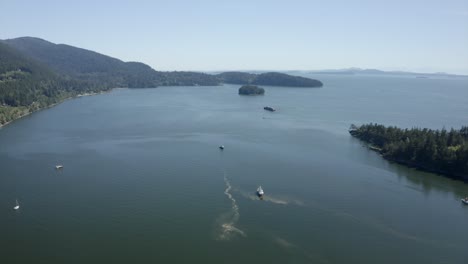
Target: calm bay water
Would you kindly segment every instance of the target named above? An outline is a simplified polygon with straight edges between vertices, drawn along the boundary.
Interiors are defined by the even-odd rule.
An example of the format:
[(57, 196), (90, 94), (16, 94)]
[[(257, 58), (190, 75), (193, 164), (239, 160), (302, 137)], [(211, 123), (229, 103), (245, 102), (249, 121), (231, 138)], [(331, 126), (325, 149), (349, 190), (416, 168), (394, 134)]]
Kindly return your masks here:
[[(389, 163), (348, 135), (348, 125), (374, 122), (404, 127), (457, 128), (468, 124), (468, 79), (421, 79), (405, 77), (341, 76), (314, 76), (324, 81), (325, 87), (317, 89), (266, 87), (266, 96), (248, 97), (237, 95), (237, 84), (214, 87), (166, 87), (154, 89), (117, 89), (107, 94), (70, 100), (53, 108), (33, 114), (0, 129), (0, 263), (259, 263), (468, 263), (468, 206), (461, 205), (460, 198), (468, 194), (468, 185), (463, 183)], [(267, 195), (264, 201), (257, 200), (253, 192), (262, 184)], [(16, 197), (22, 205), (19, 211), (12, 210)], [(267, 105), (277, 108), (275, 113), (266, 112), (262, 108)], [(62, 171), (54, 170), (56, 163), (65, 165)], [(223, 151), (217, 149), (221, 143), (227, 148)]]

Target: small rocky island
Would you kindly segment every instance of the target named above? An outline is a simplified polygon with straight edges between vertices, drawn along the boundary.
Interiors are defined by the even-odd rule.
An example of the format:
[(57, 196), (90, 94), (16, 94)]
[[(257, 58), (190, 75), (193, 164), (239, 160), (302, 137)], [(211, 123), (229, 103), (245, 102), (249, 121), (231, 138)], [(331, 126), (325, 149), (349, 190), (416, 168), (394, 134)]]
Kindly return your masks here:
[(255, 85), (245, 85), (240, 88), (239, 89), (239, 94), (242, 95), (263, 95), (265, 92), (266, 91), (262, 88)]

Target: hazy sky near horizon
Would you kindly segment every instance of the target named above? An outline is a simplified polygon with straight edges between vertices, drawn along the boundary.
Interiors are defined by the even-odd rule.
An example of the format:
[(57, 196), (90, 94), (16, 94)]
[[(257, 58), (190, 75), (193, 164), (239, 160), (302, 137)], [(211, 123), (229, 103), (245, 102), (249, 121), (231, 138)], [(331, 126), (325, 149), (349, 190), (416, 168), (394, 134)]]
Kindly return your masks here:
[(127, 61), (140, 61), (148, 64), (157, 70), (194, 70), (199, 71), (222, 70), (306, 70), (355, 67), (426, 72), (443, 72), (468, 74), (468, 0), (394, 0), (330, 1), (300, 0), (279, 1), (238, 0), (234, 1), (212, 0), (186, 1), (179, 0), (129, 1), (53, 1), (49, 0), (33, 1), (0, 1), (0, 39), (28, 36), (38, 37), (56, 43), (62, 43), (92, 50)]

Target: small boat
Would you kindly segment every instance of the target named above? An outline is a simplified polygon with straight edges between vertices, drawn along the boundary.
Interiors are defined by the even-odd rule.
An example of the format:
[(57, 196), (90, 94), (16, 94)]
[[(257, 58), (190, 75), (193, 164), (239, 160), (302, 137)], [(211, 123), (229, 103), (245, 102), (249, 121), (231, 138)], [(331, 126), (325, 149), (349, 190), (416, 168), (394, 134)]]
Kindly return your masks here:
[(16, 204), (14, 208), (12, 209), (17, 210), (21, 207), (20, 206), (18, 201), (16, 198)]
[(54, 167), (58, 170), (59, 169), (63, 169), (63, 165), (57, 165)]
[(264, 109), (265, 110), (273, 112), (276, 111), (275, 109), (269, 106), (265, 106)]
[(224, 150), (225, 146), (224, 148), (224, 145), (222, 145), (218, 147), (220, 148), (218, 149)]
[(467, 197), (463, 199), (461, 199), (462, 203), (465, 203), (463, 204), (468, 205), (468, 197)]
[(261, 186), (259, 186), (256, 192), (256, 193), (259, 198), (263, 198), (264, 192)]

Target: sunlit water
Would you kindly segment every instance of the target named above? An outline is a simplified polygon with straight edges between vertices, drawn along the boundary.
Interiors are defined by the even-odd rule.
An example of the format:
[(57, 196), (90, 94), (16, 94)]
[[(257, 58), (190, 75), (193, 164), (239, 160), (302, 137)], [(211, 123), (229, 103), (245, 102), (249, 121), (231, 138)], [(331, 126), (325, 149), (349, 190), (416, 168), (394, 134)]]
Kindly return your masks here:
[[(238, 96), (236, 84), (214, 87), (165, 87), (154, 89), (117, 89), (107, 94), (70, 100), (56, 107), (36, 113), (0, 129), (0, 263), (329, 263), (468, 263), (468, 206), (461, 205), (460, 198), (468, 194), (468, 185), (463, 183), (389, 163), (348, 135), (348, 125), (374, 122), (404, 127), (457, 128), (468, 124), (468, 81), (464, 79), (419, 79), (412, 77), (340, 76), (316, 76), (326, 84), (321, 89), (267, 87), (265, 96)], [(254, 194), (259, 184), (266, 192), (264, 200), (259, 200)], [(267, 104), (278, 109), (273, 113), (262, 110)], [(21, 208), (14, 212), (15, 199), (19, 200)], [(54, 170), (56, 164), (64, 164), (64, 170)], [(227, 148), (219, 150), (221, 143)]]

